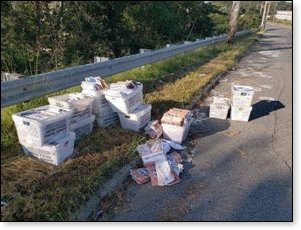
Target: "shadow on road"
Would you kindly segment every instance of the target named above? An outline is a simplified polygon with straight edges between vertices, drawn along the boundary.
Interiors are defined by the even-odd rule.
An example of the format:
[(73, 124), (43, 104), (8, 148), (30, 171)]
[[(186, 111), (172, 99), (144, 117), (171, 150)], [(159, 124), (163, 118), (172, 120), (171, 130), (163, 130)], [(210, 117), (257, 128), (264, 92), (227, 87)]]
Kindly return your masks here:
[(265, 35), (263, 36), (266, 40), (266, 38), (283, 38), (283, 36), (275, 35)]
[(265, 51), (276, 50), (291, 49), (292, 49), (292, 46), (287, 46), (289, 47), (278, 47), (266, 49), (259, 49), (255, 51)]
[(269, 28), (265, 30), (267, 31), (265, 32), (272, 31), (277, 31), (278, 29), (273, 28)]
[[(184, 217), (186, 221), (254, 221), (292, 221), (292, 178), (289, 172), (284, 173), (280, 175), (276, 168), (274, 172), (272, 167), (269, 175), (260, 174), (265, 171), (260, 166), (264, 165), (262, 161), (267, 160), (265, 151), (255, 153), (251, 151), (254, 147), (251, 145), (256, 142), (256, 149), (266, 149), (270, 142), (269, 136), (262, 135), (258, 142), (258, 137), (248, 138), (243, 142), (227, 145), (222, 138), (218, 144), (224, 146), (224, 148), (216, 150), (212, 147), (202, 148), (203, 155), (199, 155), (198, 159), (193, 162), (200, 167), (204, 167), (203, 169), (206, 173), (204, 178), (202, 178), (202, 183), (208, 183), (206, 196), (204, 193), (199, 195), (198, 203), (195, 208)], [(224, 199), (227, 201), (229, 199), (236, 201), (232, 210), (227, 210), (227, 205), (222, 204)], [(210, 189), (214, 185), (220, 187), (225, 192), (217, 192)], [(206, 157), (206, 152), (210, 152), (211, 157), (213, 154), (215, 161), (209, 161)], [(244, 189), (244, 195), (240, 196), (236, 189)], [(242, 174), (240, 179), (235, 179), (233, 173)], [(194, 176), (190, 185), (197, 181)], [(203, 162), (208, 162), (211, 164), (205, 167)], [(227, 185), (232, 187), (230, 190), (224, 189)], [(218, 211), (212, 215), (212, 210)], [(243, 185), (248, 184), (247, 189)], [(215, 138), (213, 143), (217, 143)], [(250, 171), (253, 167), (254, 171)], [(245, 171), (246, 174), (241, 173)]]
[(217, 133), (226, 130), (230, 127), (230, 122), (227, 120), (217, 119), (213, 118), (209, 118), (209, 111), (210, 107), (208, 106), (201, 106), (195, 115), (195, 120), (192, 125), (190, 129), (190, 138), (194, 138), (196, 137), (198, 138), (212, 135)]
[(265, 180), (260, 183), (247, 194), (246, 195), (241, 205), (234, 214), (231, 219), (231, 221), (292, 221), (292, 207), (291, 203), (289, 204), (291, 193), (290, 189), (291, 185), (291, 175), (281, 177), (279, 176), (274, 176)]
[(250, 121), (251, 121), (256, 119), (270, 114), (270, 112), (275, 111), (281, 109), (285, 107), (281, 102), (277, 101), (275, 101), (261, 100), (253, 105), (253, 108), (250, 117)]

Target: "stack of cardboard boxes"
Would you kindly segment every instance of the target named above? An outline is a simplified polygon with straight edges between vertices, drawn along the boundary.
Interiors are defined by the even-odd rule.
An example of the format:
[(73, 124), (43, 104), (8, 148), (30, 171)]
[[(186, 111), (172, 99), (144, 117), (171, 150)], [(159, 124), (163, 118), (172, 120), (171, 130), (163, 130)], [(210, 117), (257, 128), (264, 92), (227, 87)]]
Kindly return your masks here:
[(242, 121), (249, 121), (249, 119), (252, 109), (252, 101), (254, 93), (254, 89), (252, 87), (248, 86), (236, 85), (232, 85), (231, 88), (232, 93), (231, 100), (227, 98), (221, 97), (213, 97), (213, 101), (210, 106), (210, 110), (209, 117), (214, 118), (223, 119), (227, 119), (227, 115), (231, 104), (231, 120)]
[(132, 130), (137, 132), (146, 126), (150, 120), (151, 114), (151, 105), (143, 103), (143, 87), (142, 83), (133, 81), (127, 81), (121, 82), (114, 83), (111, 84), (109, 89), (104, 91), (105, 97), (114, 112), (117, 112), (121, 125), (125, 129)]
[(89, 77), (84, 80), (81, 85), (82, 89), (82, 94), (86, 96), (87, 97), (91, 97), (95, 99), (94, 102), (92, 111), (95, 116), (96, 121), (99, 127), (106, 127), (115, 123), (118, 121), (118, 117), (116, 113), (112, 110), (110, 105), (106, 99), (105, 96), (104, 91), (109, 89), (109, 87), (104, 80), (99, 77)]
[(252, 87), (248, 86), (236, 85), (232, 85), (232, 93), (231, 114), (231, 120), (244, 121), (248, 121), (252, 110), (252, 101), (254, 93), (254, 89)]
[(86, 97), (81, 93), (70, 93), (72, 94), (58, 95), (60, 96), (49, 97), (48, 100), (50, 105), (55, 106), (72, 111), (72, 115), (70, 121), (70, 130), (76, 133), (76, 139), (79, 139), (81, 136), (86, 135), (92, 132), (95, 117), (92, 113), (92, 109), (93, 105), (95, 99), (91, 97)]
[[(140, 82), (128, 81), (113, 83), (109, 86), (99, 77), (87, 77), (82, 83), (82, 92), (49, 97), (48, 99), (49, 105), (18, 113), (13, 115), (13, 118), (17, 129), (19, 140), (26, 154), (34, 156), (44, 161), (57, 165), (61, 164), (65, 159), (72, 155), (74, 147), (74, 141), (79, 138), (92, 132), (94, 121), (96, 119), (98, 126), (105, 127), (114, 123), (120, 118), (121, 126), (125, 129), (132, 130), (137, 132), (149, 124), (149, 132), (151, 136), (157, 139), (163, 134), (165, 138), (181, 144), (187, 136), (192, 120), (192, 115), (189, 110), (183, 110), (174, 108), (165, 113), (161, 120), (162, 125), (158, 122), (150, 122), (151, 114), (151, 104), (143, 104), (143, 86)], [(156, 161), (155, 170), (158, 173), (164, 173), (159, 177), (159, 184), (169, 184), (176, 179), (171, 170), (170, 173), (170, 178), (162, 181), (166, 175), (162, 175), (168, 172), (172, 164), (167, 162), (166, 154), (161, 155), (163, 150), (158, 148), (163, 146), (162, 142), (157, 144), (153, 143), (148, 152), (153, 157), (157, 151), (159, 157), (165, 157)], [(145, 162), (144, 156), (140, 155)]]
[(18, 113), (12, 115), (15, 124), (20, 144), (21, 144), (25, 154), (36, 157), (41, 160), (55, 165), (59, 165), (67, 158), (72, 155), (74, 147), (75, 136), (75, 132), (70, 132), (69, 127), (70, 120), (72, 115), (72, 111), (47, 105)]
[(63, 95), (50, 97), (48, 99), (49, 105), (40, 107), (14, 114), (12, 116), (17, 130), (19, 141), (25, 153), (25, 154), (33, 156), (41, 160), (55, 165), (59, 165), (66, 159), (73, 154), (74, 146), (74, 141), (84, 135), (86, 135), (92, 132), (95, 117), (92, 113), (92, 109), (95, 99), (91, 97), (86, 97), (81, 93), (72, 93)]

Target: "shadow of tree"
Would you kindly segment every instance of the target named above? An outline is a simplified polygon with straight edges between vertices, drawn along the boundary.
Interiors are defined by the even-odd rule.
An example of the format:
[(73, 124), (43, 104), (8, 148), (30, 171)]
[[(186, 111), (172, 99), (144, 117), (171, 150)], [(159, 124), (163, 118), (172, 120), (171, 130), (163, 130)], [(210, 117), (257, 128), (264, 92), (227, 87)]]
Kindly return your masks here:
[[(288, 46), (284, 47), (277, 47), (273, 48), (261, 49), (257, 49), (256, 52), (259, 51), (264, 51), (279, 50), (288, 49), (292, 49), (292, 46)], [(261, 44), (264, 45), (264, 44), (265, 43)]]
[(292, 203), (290, 202), (292, 199), (292, 192), (289, 188), (291, 187), (291, 177), (289, 176), (282, 177), (276, 176), (268, 178), (260, 183), (248, 194), (246, 194), (245, 198), (241, 205), (231, 219), (233, 221), (292, 221)]
[[(213, 146), (217, 139), (215, 138), (202, 146), (202, 154), (198, 156), (194, 163), (198, 165), (199, 171), (197, 175), (195, 171), (192, 175), (193, 176), (189, 184), (193, 184), (200, 180), (208, 185), (205, 191), (199, 194), (194, 201), (192, 206), (189, 206), (190, 212), (184, 217), (183, 221), (292, 221), (292, 174), (287, 171), (279, 173), (276, 169), (270, 173), (265, 174), (265, 169), (253, 170), (260, 165), (263, 165), (262, 161), (270, 162), (270, 158), (269, 154), (258, 153), (256, 156), (248, 154), (248, 150), (257, 138), (251, 138), (247, 139), (243, 142), (229, 145), (226, 138), (220, 138), (218, 144), (225, 147), (221, 149)], [(270, 141), (268, 137), (262, 136), (255, 146), (259, 149), (266, 149)], [(226, 205), (232, 199), (234, 203), (233, 208)], [(211, 189), (218, 186), (221, 191), (216, 191)], [(242, 188), (244, 192), (241, 198), (239, 192)], [(211, 155), (206, 154), (207, 152)]]

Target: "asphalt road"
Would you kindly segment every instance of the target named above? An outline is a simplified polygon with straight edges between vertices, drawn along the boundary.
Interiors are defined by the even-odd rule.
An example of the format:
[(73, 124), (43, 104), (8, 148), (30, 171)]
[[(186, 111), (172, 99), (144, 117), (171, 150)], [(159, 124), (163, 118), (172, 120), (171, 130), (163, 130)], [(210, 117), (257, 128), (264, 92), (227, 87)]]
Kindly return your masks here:
[[(192, 161), (185, 163), (181, 183), (170, 187), (152, 187), (150, 183), (143, 185), (138, 185), (133, 182), (128, 185), (125, 191), (124, 202), (122, 206), (116, 206), (111, 221), (157, 221), (162, 220), (193, 221), (292, 221), (292, 33), (289, 29), (273, 26), (268, 26), (266, 34), (253, 46), (249, 52), (239, 63), (212, 91), (208, 98), (195, 111), (197, 120), (192, 128), (186, 145), (190, 150)], [(218, 95), (230, 96), (231, 83), (254, 86), (256, 92), (254, 97), (252, 114), (249, 122), (222, 120), (208, 118), (208, 110), (211, 96)]]

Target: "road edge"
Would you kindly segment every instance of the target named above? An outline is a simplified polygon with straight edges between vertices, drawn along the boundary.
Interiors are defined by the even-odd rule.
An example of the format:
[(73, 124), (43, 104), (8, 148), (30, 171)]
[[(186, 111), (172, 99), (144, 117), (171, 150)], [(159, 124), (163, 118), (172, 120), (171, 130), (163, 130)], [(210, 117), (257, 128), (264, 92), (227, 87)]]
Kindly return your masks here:
[[(115, 173), (113, 175), (111, 179), (103, 184), (91, 198), (83, 205), (80, 208), (71, 218), (71, 221), (89, 221), (94, 220), (96, 215), (100, 208), (100, 201), (105, 197), (114, 191), (122, 185), (129, 174), (129, 170), (137, 166), (139, 162), (138, 158), (131, 161), (131, 162), (124, 166)], [(201, 88), (199, 95), (195, 97), (192, 101), (186, 108), (190, 110), (194, 108), (198, 103), (202, 101), (219, 82), (223, 78), (225, 77), (227, 73), (237, 65), (243, 56), (244, 57), (249, 52), (251, 48), (255, 43), (255, 41), (248, 49), (239, 55), (232, 66), (228, 70), (220, 72), (210, 79), (206, 84), (206, 85)]]

